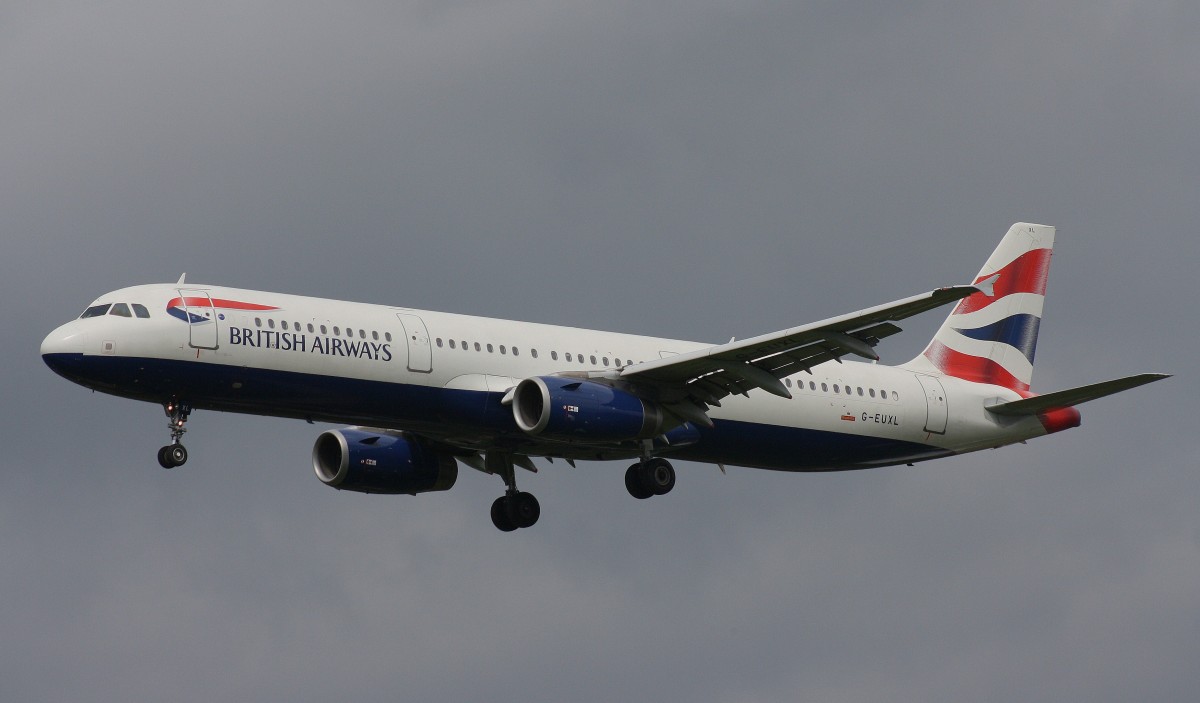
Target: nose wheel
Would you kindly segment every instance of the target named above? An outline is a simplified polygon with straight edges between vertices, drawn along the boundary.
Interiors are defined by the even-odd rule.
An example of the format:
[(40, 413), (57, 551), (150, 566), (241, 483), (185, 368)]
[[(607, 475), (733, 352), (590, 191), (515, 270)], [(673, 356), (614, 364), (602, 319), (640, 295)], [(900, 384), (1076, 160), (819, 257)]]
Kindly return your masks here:
[(187, 462), (188, 454), (186, 449), (181, 443), (181, 438), (186, 431), (185, 424), (192, 409), (186, 404), (173, 401), (164, 404), (164, 410), (169, 419), (168, 427), (170, 431), (171, 443), (159, 449), (158, 454), (158, 463), (165, 469), (171, 469), (182, 465)]

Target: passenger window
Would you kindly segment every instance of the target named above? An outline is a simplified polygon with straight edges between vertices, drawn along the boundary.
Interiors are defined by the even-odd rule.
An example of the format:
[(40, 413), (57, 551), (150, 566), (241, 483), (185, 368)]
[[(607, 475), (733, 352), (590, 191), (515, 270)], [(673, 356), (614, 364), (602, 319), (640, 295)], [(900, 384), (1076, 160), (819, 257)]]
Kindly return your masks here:
[(899, 400), (898, 393), (899, 392), (893, 391), (891, 393), (893, 401), (897, 401)]
[(336, 336), (340, 336), (340, 327), (336, 326), (335, 326), (331, 329), (333, 329), (333, 334)]
[(262, 323), (261, 318), (255, 318), (255, 323), (256, 327), (262, 327)]
[(869, 397), (871, 398), (875, 398), (876, 394), (875, 389), (872, 388), (867, 390), (869, 390)]
[(461, 348), (465, 351), (469, 350), (468, 347), (468, 343), (465, 341), (461, 341), (460, 344)]
[(102, 316), (106, 314), (112, 304), (103, 304), (89, 307), (80, 315), (80, 319)]
[(275, 322), (273, 318), (269, 318), (268, 321), (268, 326), (271, 330), (275, 328)]
[(359, 335), (360, 339), (365, 339), (366, 337), (366, 333), (365, 329), (360, 329), (359, 331)]
[(593, 366), (597, 364), (595, 355), (592, 355), (588, 358), (590, 358), (590, 362)]
[(443, 346), (443, 341), (440, 337), (436, 339), (436, 344), (438, 348), (442, 348)]
[(131, 305), (135, 314), (139, 318), (149, 318), (150, 315), (146, 307), (140, 304), (135, 304)]
[(554, 360), (558, 360), (558, 355), (557, 351), (553, 350), (552, 349), (551, 355), (551, 359)]
[(123, 303), (118, 303), (113, 305), (109, 313), (111, 315), (125, 317), (133, 317), (127, 304)]
[[(377, 331), (372, 331), (372, 338), (375, 342), (379, 340), (379, 335)], [(440, 338), (439, 341), (439, 346), (441, 346), (440, 343)]]
[(607, 357), (602, 357), (602, 364), (604, 367), (608, 367), (609, 363), (609, 361)]
[(393, 341), (392, 340), (392, 336), (390, 332), (385, 332), (385, 340), (389, 342)]
[(352, 328), (347, 328), (346, 331), (346, 336), (351, 338), (354, 336), (354, 332)]
[(519, 356), (519, 352), (518, 348), (514, 347), (511, 349), (513, 356)]
[(456, 344), (455, 340), (450, 339), (452, 340), (449, 340), (449, 346), (452, 350), (456, 348)]
[(315, 330), (314, 331), (314, 326), (312, 323), (308, 323), (307, 326), (307, 331), (312, 334)]
[(857, 390), (857, 393), (860, 397), (864, 395), (864, 391), (863, 391), (862, 387), (857, 387), (856, 392)]
[(840, 387), (838, 384), (834, 384), (833, 387), (833, 391), (835, 394), (840, 393)]
[(499, 352), (502, 354), (506, 354), (506, 349), (505, 345), (499, 345)]
[(582, 364), (585, 363), (585, 359), (583, 354), (578, 354), (577, 356), (578, 362)]
[(493, 353), (493, 346), (490, 342), (486, 346), (488, 354), (489, 353)]
[(785, 378), (785, 383), (788, 388), (792, 387), (792, 381), (790, 378), (786, 379)]
[(828, 387), (826, 383), (822, 381), (821, 388), (822, 392), (828, 392)]
[(321, 334), (326, 335), (328, 334), (328, 330), (326, 325), (320, 325), (320, 330)]
[(538, 351), (535, 349), (531, 349), (531, 354), (532, 358), (538, 358)]
[(474, 343), (474, 348), (477, 352), (481, 351), (481, 344), (477, 342)]
[(564, 356), (565, 360), (565, 361), (570, 362), (572, 361), (572, 355), (570, 352), (566, 352)]

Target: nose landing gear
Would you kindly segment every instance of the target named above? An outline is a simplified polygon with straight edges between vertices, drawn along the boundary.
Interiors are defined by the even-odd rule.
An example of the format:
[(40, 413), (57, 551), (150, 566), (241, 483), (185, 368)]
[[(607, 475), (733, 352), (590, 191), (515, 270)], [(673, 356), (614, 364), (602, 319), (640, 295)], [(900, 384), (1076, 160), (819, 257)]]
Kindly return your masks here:
[(171, 443), (159, 449), (157, 457), (160, 465), (165, 469), (171, 469), (182, 465), (187, 461), (188, 455), (186, 448), (180, 443), (181, 437), (186, 431), (185, 424), (192, 409), (187, 404), (172, 401), (164, 404), (164, 410), (169, 419), (168, 425), (171, 437)]

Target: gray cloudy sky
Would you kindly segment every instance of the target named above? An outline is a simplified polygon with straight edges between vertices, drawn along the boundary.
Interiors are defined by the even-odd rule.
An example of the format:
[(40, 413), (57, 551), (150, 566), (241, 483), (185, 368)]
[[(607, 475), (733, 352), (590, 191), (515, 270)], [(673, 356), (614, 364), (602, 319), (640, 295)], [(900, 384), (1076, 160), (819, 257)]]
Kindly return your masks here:
[[(8, 2), (0, 12), (0, 291), (4, 292), (0, 496), (0, 701), (640, 700), (1181, 701), (1200, 689), (1200, 498), (1194, 290), (1200, 174), (1200, 6), (1193, 2), (834, 3), (694, 2)], [(775, 330), (971, 278), (1010, 223), (1024, 219), (1060, 227), (1033, 389), (1047, 391), (1140, 371), (1177, 372), (1175, 379), (1084, 407), (1082, 428), (1019, 446), (907, 468), (829, 475), (792, 475), (684, 464), (672, 495), (641, 503), (624, 493), (621, 464), (555, 465), (521, 480), (545, 509), (536, 528), (502, 535), (487, 518), (500, 481), (468, 471), (450, 493), (396, 498), (336, 493), (313, 478), (308, 452), (320, 428), (286, 420), (197, 413), (188, 426), (189, 465), (164, 473), (153, 456), (168, 434), (160, 408), (87, 392), (52, 375), (36, 355), (42, 336), (103, 292), (135, 283), (189, 280), (713, 341)], [(887, 364), (916, 355), (941, 317), (930, 313), (880, 347)]]

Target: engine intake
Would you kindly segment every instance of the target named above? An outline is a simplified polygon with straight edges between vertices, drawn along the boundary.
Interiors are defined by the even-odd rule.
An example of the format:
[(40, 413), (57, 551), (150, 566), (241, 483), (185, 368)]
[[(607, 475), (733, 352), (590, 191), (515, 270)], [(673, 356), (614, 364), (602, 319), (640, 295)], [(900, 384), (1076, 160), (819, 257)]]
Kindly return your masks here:
[(553, 439), (591, 441), (617, 441), (655, 437), (662, 433), (663, 414), (657, 405), (622, 390), (594, 382), (563, 377), (547, 376), (524, 379), (515, 389), (512, 406), (516, 424), (526, 433)]
[(321, 482), (338, 489), (365, 493), (408, 494), (448, 490), (456, 482), (458, 471), (457, 463), (451, 456), (434, 451), (411, 436), (398, 432), (372, 432), (354, 428), (325, 431), (316, 440), (312, 454), (314, 471)]

